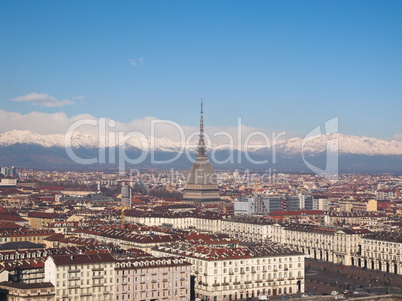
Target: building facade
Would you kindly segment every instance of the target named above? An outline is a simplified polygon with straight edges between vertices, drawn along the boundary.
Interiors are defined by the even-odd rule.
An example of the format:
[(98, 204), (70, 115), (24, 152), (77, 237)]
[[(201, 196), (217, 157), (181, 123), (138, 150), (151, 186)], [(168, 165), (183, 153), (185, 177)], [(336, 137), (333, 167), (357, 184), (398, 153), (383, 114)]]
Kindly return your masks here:
[(114, 300), (120, 301), (121, 300), (145, 301), (156, 300), (169, 300), (186, 301), (190, 300), (190, 268), (191, 264), (187, 262), (182, 258), (168, 257), (162, 257), (154, 258), (150, 258), (134, 259), (117, 261), (115, 269), (115, 289)]
[(199, 245), (192, 245), (188, 241), (155, 247), (152, 252), (156, 256), (182, 256), (192, 264), (191, 273), (195, 282), (195, 297), (205, 300), (236, 300), (246, 298), (252, 298), (262, 295), (267, 295), (271, 296), (304, 292), (304, 254), (276, 244), (267, 242), (262, 244), (228, 246), (220, 245), (211, 246)]
[(108, 252), (93, 252), (89, 254), (65, 255), (55, 255), (49, 256), (45, 262), (45, 282), (51, 282), (55, 287), (55, 301), (70, 300), (97, 301), (100, 300), (113, 300), (114, 292), (114, 278), (115, 258)]

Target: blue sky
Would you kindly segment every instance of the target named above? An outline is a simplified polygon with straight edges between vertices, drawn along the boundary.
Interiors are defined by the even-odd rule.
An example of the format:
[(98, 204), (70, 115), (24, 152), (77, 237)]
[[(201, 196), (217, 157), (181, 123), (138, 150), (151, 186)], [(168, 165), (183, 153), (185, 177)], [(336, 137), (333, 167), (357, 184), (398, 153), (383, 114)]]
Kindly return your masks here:
[[(239, 116), (247, 126), (272, 130), (276, 129), (304, 133), (338, 115), (340, 133), (389, 139), (402, 132), (402, 1), (141, 1), (0, 1), (0, 110), (25, 114), (35, 111), (47, 113), (64, 112), (69, 117), (84, 113), (99, 117), (105, 116), (125, 123), (148, 116), (173, 120), (183, 125), (196, 126), (198, 122), (199, 101), (202, 97), (205, 103), (206, 123), (217, 127), (235, 125)], [(20, 98), (34, 92), (59, 106), (48, 107), (33, 103), (12, 100), (31, 100), (37, 97)]]

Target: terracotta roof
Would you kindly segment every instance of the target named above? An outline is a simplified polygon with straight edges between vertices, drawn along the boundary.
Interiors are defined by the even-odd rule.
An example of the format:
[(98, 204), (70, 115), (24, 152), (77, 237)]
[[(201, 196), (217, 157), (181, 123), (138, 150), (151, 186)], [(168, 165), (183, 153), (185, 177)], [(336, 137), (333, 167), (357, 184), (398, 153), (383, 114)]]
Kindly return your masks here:
[(35, 212), (30, 212), (28, 213), (28, 217), (39, 218), (55, 218), (59, 217), (59, 214), (55, 213), (51, 213), (45, 212), (37, 211)]
[(66, 188), (59, 186), (46, 186), (37, 188), (39, 190), (63, 190)]
[(110, 252), (98, 252), (94, 254), (89, 254), (67, 255), (52, 255), (51, 257), (57, 266), (68, 265), (87, 264), (106, 263), (115, 262), (115, 258), (112, 256)]
[(23, 227), (13, 222), (8, 222), (0, 221), (0, 229), (5, 230), (17, 230), (22, 228)]
[(0, 214), (0, 221), (4, 221), (21, 222), (28, 222), (27, 220), (18, 215), (6, 214)]
[(322, 215), (324, 214), (323, 211), (319, 210), (298, 210), (294, 211), (274, 211), (268, 214), (270, 216), (298, 216), (315, 215)]
[(200, 244), (192, 244), (189, 242), (177, 242), (169, 244), (156, 246), (152, 249), (154, 250), (182, 256), (204, 259), (205, 260), (224, 260), (248, 258), (261, 257), (267, 257), (285, 255), (302, 255), (304, 254), (293, 250), (288, 247), (271, 242), (262, 244), (256, 243), (251, 243), (247, 245), (231, 247), (215, 246), (208, 246)]
[(15, 282), (11, 282), (5, 281), (4, 282), (0, 282), (0, 286), (6, 287), (10, 287), (14, 288), (23, 289), (50, 288), (54, 287), (54, 285), (50, 282), (32, 283)]
[(116, 262), (116, 266), (115, 270), (137, 269), (152, 268), (162, 267), (183, 266), (191, 266), (191, 263), (187, 262), (183, 258), (173, 257), (149, 257), (145, 258), (137, 259), (132, 259), (120, 260)]
[(3, 189), (0, 191), (0, 195), (4, 195), (17, 194), (26, 194), (26, 192), (21, 191), (21, 190), (9, 188), (10, 189)]
[(363, 238), (370, 239), (385, 241), (393, 242), (402, 243), (402, 232), (391, 232), (384, 231), (380, 232), (377, 232), (363, 237)]

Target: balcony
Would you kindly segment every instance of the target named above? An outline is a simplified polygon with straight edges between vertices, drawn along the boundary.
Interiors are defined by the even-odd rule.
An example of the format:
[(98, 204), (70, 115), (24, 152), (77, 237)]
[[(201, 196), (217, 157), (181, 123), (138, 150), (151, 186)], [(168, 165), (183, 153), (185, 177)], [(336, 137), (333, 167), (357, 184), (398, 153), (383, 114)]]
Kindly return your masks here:
[(208, 286), (208, 284), (206, 283), (202, 283), (203, 286)]
[(230, 284), (226, 282), (225, 282), (221, 284), (223, 285), (221, 286), (228, 286)]
[(236, 282), (234, 282), (233, 285), (239, 285), (241, 283), (238, 281)]
[(251, 284), (253, 282), (251, 281), (245, 281), (244, 284)]
[[(101, 283), (100, 283), (98, 284), (93, 284), (92, 287), (101, 287), (105, 285)], [(126, 282), (125, 286), (127, 284)], [(123, 283), (122, 285), (124, 285)]]
[(221, 285), (219, 283), (215, 283), (211, 285), (214, 287), (217, 287)]
[(80, 270), (68, 270), (68, 273), (76, 273), (80, 272)]

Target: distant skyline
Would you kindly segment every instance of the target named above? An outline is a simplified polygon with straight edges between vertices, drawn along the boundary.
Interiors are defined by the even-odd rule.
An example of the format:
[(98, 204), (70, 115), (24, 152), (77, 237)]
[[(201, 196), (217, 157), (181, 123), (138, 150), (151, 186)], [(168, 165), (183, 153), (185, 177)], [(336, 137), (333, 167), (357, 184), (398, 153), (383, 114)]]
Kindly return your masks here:
[(285, 131), (302, 135), (333, 117), (339, 116), (339, 132), (343, 134), (402, 140), (402, 1), (356, 1), (141, 1), (4, 1), (0, 2), (0, 118), (0, 133), (9, 130), (11, 120), (16, 117), (27, 130), (35, 123), (41, 124), (41, 133), (54, 133), (58, 121), (64, 124), (82, 114), (87, 114), (96, 118), (107, 117), (125, 124), (134, 124), (146, 117), (172, 120), (184, 126), (197, 127), (199, 122), (199, 103), (204, 98), (205, 123), (209, 126), (220, 128), (236, 126), (238, 117), (250, 128)]

